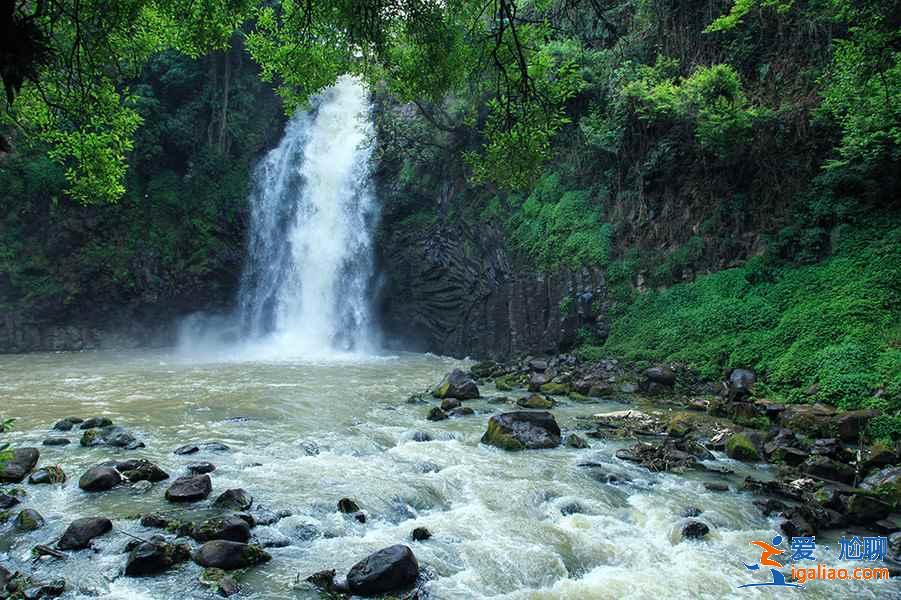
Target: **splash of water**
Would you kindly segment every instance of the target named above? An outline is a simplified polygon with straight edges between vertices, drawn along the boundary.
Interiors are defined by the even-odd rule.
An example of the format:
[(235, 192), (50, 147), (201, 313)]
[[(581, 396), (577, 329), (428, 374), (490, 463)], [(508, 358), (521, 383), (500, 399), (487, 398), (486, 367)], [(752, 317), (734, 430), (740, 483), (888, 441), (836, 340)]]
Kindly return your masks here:
[(240, 288), (235, 326), (244, 348), (255, 356), (266, 355), (273, 357), (320, 356), (339, 351), (368, 352), (375, 346), (375, 327), (370, 302), (373, 273), (373, 231), (379, 213), (371, 183), (371, 158), (374, 135), (368, 90), (359, 80), (345, 75), (311, 101), (312, 109), (296, 114), (289, 122), (281, 141), (261, 162), (254, 172), (247, 257)]

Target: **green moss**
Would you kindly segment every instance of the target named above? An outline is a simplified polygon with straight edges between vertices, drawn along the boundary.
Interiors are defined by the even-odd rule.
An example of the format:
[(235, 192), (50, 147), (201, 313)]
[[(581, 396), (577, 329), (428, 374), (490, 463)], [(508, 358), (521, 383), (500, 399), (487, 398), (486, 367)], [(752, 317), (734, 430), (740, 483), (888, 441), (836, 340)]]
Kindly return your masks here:
[(694, 429), (694, 416), (689, 413), (684, 412), (680, 412), (673, 415), (670, 419), (666, 430), (669, 435), (675, 437), (684, 437)]
[(512, 435), (505, 433), (503, 429), (496, 423), (492, 420), (489, 420), (486, 432), (481, 439), (482, 443), (488, 444), (509, 451), (516, 451), (526, 449), (522, 442)]
[(726, 452), (729, 457), (739, 460), (748, 462), (753, 461), (758, 461), (760, 457), (757, 449), (751, 440), (747, 435), (740, 433), (736, 433), (727, 441), (726, 448)]
[(540, 391), (543, 393), (553, 395), (565, 395), (569, 393), (570, 389), (569, 384), (561, 383), (547, 383), (540, 386)]

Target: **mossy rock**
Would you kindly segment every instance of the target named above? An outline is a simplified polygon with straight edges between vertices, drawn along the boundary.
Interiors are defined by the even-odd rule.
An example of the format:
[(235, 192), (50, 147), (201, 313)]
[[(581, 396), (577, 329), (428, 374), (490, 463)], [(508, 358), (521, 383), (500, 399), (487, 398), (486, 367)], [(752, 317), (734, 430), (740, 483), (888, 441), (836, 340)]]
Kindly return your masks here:
[(667, 434), (673, 437), (681, 438), (686, 436), (695, 428), (693, 415), (685, 412), (677, 412), (670, 419), (666, 430)]
[(80, 445), (84, 447), (89, 447), (103, 444), (102, 433), (99, 429), (88, 429), (82, 435), (80, 441)]
[(517, 404), (523, 408), (544, 410), (552, 408), (556, 405), (556, 402), (551, 398), (537, 394), (533, 394), (526, 398), (521, 398), (517, 400)]
[(539, 388), (542, 393), (553, 395), (567, 395), (570, 391), (570, 385), (563, 383), (545, 383)]
[(746, 462), (754, 462), (760, 460), (760, 455), (758, 450), (749, 436), (743, 433), (736, 433), (726, 442), (726, 452), (728, 456), (734, 459)]
[(482, 442), (505, 450), (514, 451), (525, 450), (525, 445), (513, 435), (507, 432), (496, 422), (489, 420), (487, 430), (483, 436)]
[(42, 527), (45, 523), (44, 518), (36, 511), (32, 509), (23, 509), (18, 514), (15, 520), (15, 528), (20, 531), (33, 531)]
[(578, 402), (593, 402), (596, 400), (589, 396), (584, 395), (574, 391), (571, 391), (568, 396), (572, 400)]
[(519, 385), (515, 375), (506, 375), (497, 378), (494, 380), (495, 386), (498, 391), (511, 391)]

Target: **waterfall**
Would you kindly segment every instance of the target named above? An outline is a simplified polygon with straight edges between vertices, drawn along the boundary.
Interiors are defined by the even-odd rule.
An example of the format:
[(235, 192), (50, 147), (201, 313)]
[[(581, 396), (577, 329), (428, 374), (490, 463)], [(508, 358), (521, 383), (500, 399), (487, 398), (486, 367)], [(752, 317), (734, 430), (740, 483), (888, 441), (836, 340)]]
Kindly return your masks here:
[(311, 101), (311, 110), (293, 116), (278, 146), (267, 154), (254, 172), (247, 257), (238, 300), (238, 317), (241, 336), (256, 347), (261, 344), (286, 355), (318, 354), (332, 350), (365, 350), (372, 347), (374, 326), (370, 302), (373, 267), (372, 234), (379, 213), (370, 182), (371, 157), (374, 135), (368, 91), (359, 80), (345, 75)]

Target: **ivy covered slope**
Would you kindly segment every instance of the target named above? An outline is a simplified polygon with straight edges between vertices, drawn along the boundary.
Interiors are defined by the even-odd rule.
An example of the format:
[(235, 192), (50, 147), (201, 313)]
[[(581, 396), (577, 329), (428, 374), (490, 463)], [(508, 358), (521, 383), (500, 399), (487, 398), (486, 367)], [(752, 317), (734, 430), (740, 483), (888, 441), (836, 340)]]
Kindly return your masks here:
[[(149, 327), (167, 325), (173, 315), (228, 302), (237, 283), (243, 259), (244, 218), (251, 166), (256, 157), (277, 137), (283, 120), (280, 104), (268, 86), (260, 82), (257, 69), (235, 48), (196, 60), (170, 53), (155, 56), (131, 85), (144, 125), (136, 131), (135, 150), (130, 156), (124, 195), (117, 204), (98, 202), (85, 206), (73, 201), (65, 192), (69, 185), (62, 167), (45, 157), (46, 147), (25, 137), (13, 138), (17, 150), (0, 162), (0, 180), (5, 188), (0, 200), (0, 311), (23, 322), (119, 329), (136, 318)], [(39, 342), (19, 340), (25, 350)]]
[[(578, 73), (577, 90), (567, 102), (561, 130), (549, 140), (546, 163), (526, 182), (492, 179), (505, 185), (487, 185), (461, 156), (477, 151), (487, 142), (468, 125), (481, 120), (480, 99), (462, 92), (438, 102), (385, 110), (382, 121), (384, 234), (407, 232), (401, 243), (443, 235), (471, 236), (475, 224), (487, 241), (466, 256), (481, 253), (486, 264), (495, 257), (494, 235), (499, 232), (518, 271), (553, 273), (599, 266), (605, 268), (607, 289), (602, 299), (610, 326), (582, 330), (578, 351), (585, 359), (619, 355), (634, 360), (679, 362), (714, 378), (730, 367), (755, 367), (766, 381), (762, 392), (783, 400), (901, 410), (901, 209), (899, 198), (901, 140), (901, 63), (898, 2), (774, 2), (759, 0), (705, 3), (623, 0), (606, 3), (552, 3), (533, 9), (553, 26), (545, 52)], [(575, 291), (557, 307), (563, 314), (575, 310)]]

